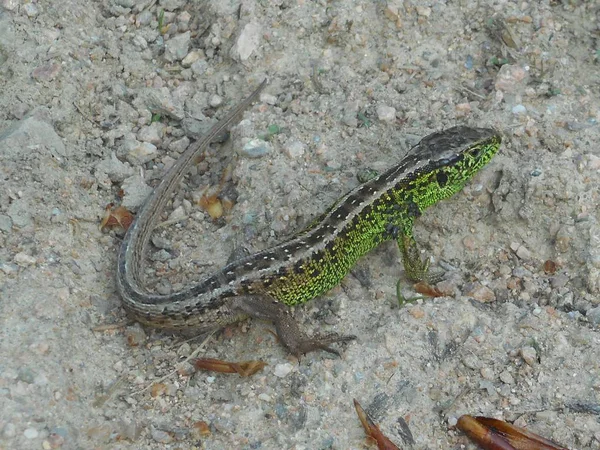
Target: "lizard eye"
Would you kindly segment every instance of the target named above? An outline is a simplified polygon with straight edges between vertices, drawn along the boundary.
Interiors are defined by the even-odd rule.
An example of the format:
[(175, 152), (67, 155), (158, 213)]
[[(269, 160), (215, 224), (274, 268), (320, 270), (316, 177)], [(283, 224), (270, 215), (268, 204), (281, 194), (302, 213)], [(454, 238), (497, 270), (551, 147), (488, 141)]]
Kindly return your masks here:
[(480, 146), (476, 146), (468, 151), (468, 153), (472, 158), (477, 159), (481, 158), (483, 156), (484, 152), (484, 147)]

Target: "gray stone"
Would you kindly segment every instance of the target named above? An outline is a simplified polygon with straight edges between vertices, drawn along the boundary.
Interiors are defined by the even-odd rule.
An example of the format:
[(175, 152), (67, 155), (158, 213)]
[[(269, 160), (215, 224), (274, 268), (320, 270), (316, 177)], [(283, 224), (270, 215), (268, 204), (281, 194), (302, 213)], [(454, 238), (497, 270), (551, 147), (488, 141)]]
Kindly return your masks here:
[(245, 25), (235, 45), (232, 49), (234, 58), (238, 59), (243, 62), (247, 60), (258, 49), (260, 42), (261, 30), (261, 26), (253, 21)]
[(133, 169), (129, 165), (122, 162), (118, 159), (113, 152), (110, 157), (103, 160), (96, 164), (95, 168), (96, 174), (97, 179), (98, 177), (98, 173), (102, 174), (106, 174), (112, 182), (121, 182), (133, 174)]
[(149, 142), (140, 142), (136, 140), (129, 139), (124, 142), (121, 147), (121, 150), (128, 162), (134, 165), (140, 165), (150, 161), (158, 155), (157, 147)]
[(258, 139), (253, 139), (245, 144), (240, 151), (241, 155), (251, 158), (259, 158), (269, 153), (270, 151), (270, 145), (268, 142)]
[(590, 323), (596, 326), (596, 325), (600, 325), (600, 307), (595, 307), (597, 308), (592, 308), (587, 311), (586, 316)]
[(123, 198), (122, 205), (130, 210), (135, 210), (141, 206), (152, 191), (152, 188), (145, 183), (142, 177), (138, 174), (136, 174), (123, 181), (121, 186), (124, 193)]
[(190, 30), (185, 32), (186, 33), (179, 34), (171, 38), (165, 42), (165, 49), (164, 56), (166, 60), (172, 62), (176, 61), (181, 60), (188, 54), (191, 36)]

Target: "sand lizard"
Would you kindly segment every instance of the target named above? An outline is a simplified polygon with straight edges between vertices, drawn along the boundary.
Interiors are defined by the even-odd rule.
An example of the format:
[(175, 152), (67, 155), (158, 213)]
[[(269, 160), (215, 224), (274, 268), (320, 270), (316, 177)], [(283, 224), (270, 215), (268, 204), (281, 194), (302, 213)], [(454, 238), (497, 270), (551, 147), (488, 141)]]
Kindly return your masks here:
[(279, 244), (233, 262), (180, 291), (165, 295), (149, 292), (141, 283), (143, 261), (150, 236), (163, 209), (194, 159), (207, 148), (213, 139), (234, 123), (236, 119), (257, 97), (267, 82), (263, 82), (251, 95), (235, 107), (204, 136), (189, 147), (169, 170), (148, 198), (124, 237), (118, 256), (117, 286), (126, 310), (139, 322), (159, 328), (210, 330), (251, 316), (273, 320), (280, 340), (291, 353), (297, 355), (317, 349), (338, 353), (328, 345), (353, 338), (334, 334), (309, 336), (302, 332), (290, 313), (290, 306), (303, 303), (320, 295), (338, 284), (360, 257), (384, 241), (394, 238), (398, 243), (407, 276), (412, 279), (424, 279), (428, 265), (422, 261), (413, 234), (413, 224), (425, 208), (459, 191), (497, 152), (501, 143), (501, 136), (493, 129), (458, 126), (425, 137), (396, 165), (378, 176), (348, 192), (306, 229)]

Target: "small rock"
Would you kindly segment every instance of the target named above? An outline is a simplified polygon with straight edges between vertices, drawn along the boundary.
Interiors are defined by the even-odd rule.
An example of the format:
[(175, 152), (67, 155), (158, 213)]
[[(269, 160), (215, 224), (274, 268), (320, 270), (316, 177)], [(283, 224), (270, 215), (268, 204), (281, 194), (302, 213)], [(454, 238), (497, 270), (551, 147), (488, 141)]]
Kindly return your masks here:
[(171, 254), (167, 251), (163, 249), (162, 249), (158, 251), (157, 251), (152, 254), (150, 258), (152, 261), (159, 262), (165, 262), (171, 259)]
[(479, 388), (487, 391), (488, 396), (495, 398), (497, 397), (497, 393), (494, 384), (490, 381), (484, 380), (480, 380), (479, 384)]
[(566, 286), (567, 282), (569, 281), (569, 277), (563, 274), (558, 274), (551, 277), (550, 278), (550, 283), (552, 288), (554, 289), (558, 289), (563, 287)]
[(31, 75), (33, 79), (40, 81), (51, 81), (56, 78), (56, 76), (60, 73), (61, 69), (60, 64), (46, 64), (38, 67), (34, 69)]
[(39, 10), (36, 4), (34, 3), (25, 3), (22, 7), (22, 11), (24, 11), (26, 15), (30, 18), (37, 16), (39, 14)]
[(494, 379), (494, 373), (492, 369), (488, 367), (483, 367), (482, 369), (481, 367), (480, 373), (484, 379), (488, 380), (490, 381)]
[(184, 105), (185, 97), (181, 98), (173, 96), (168, 87), (163, 87), (161, 88), (148, 88), (140, 91), (140, 100), (151, 112), (158, 114), (166, 115), (178, 121), (183, 120), (185, 117)]
[(147, 9), (146, 9), (136, 16), (136, 26), (140, 27), (141, 26), (150, 24), (154, 17), (151, 11)]
[(272, 402), (272, 397), (265, 393), (262, 393), (258, 395), (258, 399), (262, 401), (264, 401), (270, 403)]
[(422, 319), (425, 315), (424, 309), (417, 305), (413, 305), (415, 306), (410, 307), (408, 313), (416, 319)]
[(149, 125), (141, 128), (137, 135), (138, 139), (144, 142), (148, 142), (157, 145), (161, 143), (163, 138), (165, 134), (165, 125), (159, 122), (154, 122)]
[(168, 218), (169, 221), (178, 221), (184, 219), (186, 216), (185, 210), (183, 206), (178, 206), (178, 207), (174, 209), (171, 213)]
[(384, 14), (387, 18), (393, 22), (395, 22), (399, 20), (399, 10), (398, 6), (391, 4), (389, 2), (384, 10)]
[(218, 107), (219, 106), (223, 103), (223, 98), (220, 96), (216, 94), (215, 94), (211, 96), (209, 100), (209, 105), (214, 108)]
[(480, 359), (474, 355), (465, 355), (462, 359), (463, 364), (467, 367), (473, 370), (478, 370), (481, 368), (482, 364)]
[(21, 5), (21, 1), (19, 0), (3, 0), (1, 4), (1, 6), (5, 9), (10, 11), (14, 11)]
[(264, 92), (260, 94), (260, 101), (265, 103), (269, 105), (275, 105), (277, 102), (277, 97), (273, 95), (266, 93), (264, 93)]
[(523, 115), (527, 113), (527, 110), (525, 106), (520, 104), (516, 105), (511, 109), (511, 110), (513, 114), (518, 115)]
[(161, 444), (168, 444), (172, 442), (173, 441), (173, 437), (168, 433), (162, 430), (159, 430), (153, 427), (151, 427), (151, 435), (153, 440)]
[(181, 63), (183, 67), (190, 67), (197, 61), (201, 59), (206, 58), (205, 57), (204, 53), (200, 50), (194, 50), (190, 52), (182, 59)]
[(159, 249), (172, 250), (173, 246), (172, 242), (166, 238), (156, 233), (154, 233), (151, 238), (151, 241), (154, 246)]
[(34, 377), (33, 382), (34, 384), (40, 386), (45, 386), (47, 385), (49, 380), (48, 380), (47, 376), (43, 373), (39, 373)]
[(135, 210), (141, 206), (152, 191), (152, 188), (145, 183), (141, 175), (137, 174), (130, 177), (123, 181), (121, 185), (124, 194), (123, 196), (122, 205), (129, 210)]
[(171, 142), (168, 147), (170, 151), (173, 151), (178, 153), (182, 153), (186, 150), (190, 143), (189, 137), (185, 136), (180, 139)]
[(478, 284), (474, 284), (469, 287), (471, 288), (466, 290), (466, 295), (467, 295), (482, 303), (487, 303), (492, 302), (496, 300), (495, 294), (489, 287)]
[(394, 122), (396, 118), (396, 109), (392, 107), (384, 105), (378, 105), (377, 108), (377, 113), (379, 120), (386, 122)]
[(190, 67), (192, 71), (196, 76), (200, 76), (205, 74), (209, 66), (208, 62), (204, 59), (199, 59), (193, 63)]
[(167, 11), (173, 11), (181, 8), (186, 4), (186, 0), (160, 0), (159, 5)]
[(499, 374), (499, 377), (502, 382), (508, 385), (511, 385), (515, 383), (515, 381), (511, 373), (505, 370)]
[(247, 60), (258, 48), (260, 42), (261, 26), (251, 21), (250, 23), (246, 24), (232, 50), (234, 53), (234, 57), (242, 62)]
[(164, 56), (166, 60), (172, 62), (182, 60), (188, 53), (191, 36), (190, 30), (185, 32), (186, 33), (179, 34), (171, 38), (165, 42), (165, 47)]
[(240, 151), (241, 155), (251, 158), (259, 158), (269, 153), (270, 151), (270, 145), (265, 141), (258, 139), (252, 139), (244, 145)]
[(10, 108), (10, 112), (15, 118), (20, 120), (24, 118), (29, 110), (29, 105), (23, 102), (17, 102)]
[(523, 260), (527, 260), (531, 258), (531, 254), (529, 250), (525, 247), (521, 245), (518, 249), (517, 248), (516, 254), (519, 258)]
[(592, 325), (600, 325), (600, 307), (595, 307), (597, 308), (593, 308), (589, 309), (586, 313), (586, 316), (589, 321)]
[(146, 339), (146, 334), (143, 328), (136, 322), (134, 325), (127, 327), (125, 331), (125, 335), (127, 342), (129, 346), (134, 347), (138, 346), (143, 343)]
[(306, 145), (301, 142), (297, 140), (292, 140), (287, 142), (284, 148), (284, 151), (287, 156), (292, 159), (296, 159), (302, 157), (305, 152)]
[(471, 113), (472, 109), (471, 104), (467, 102), (463, 103), (461, 103), (456, 105), (455, 109), (458, 115), (462, 117), (462, 116), (466, 116)]
[(5, 158), (21, 158), (26, 155), (42, 154), (47, 151), (59, 161), (63, 161), (65, 157), (69, 156), (66, 148), (61, 137), (57, 134), (52, 125), (45, 119), (46, 109), (42, 108), (38, 108), (31, 113), (27, 118), (19, 121), (7, 129), (4, 129), (0, 134), (0, 154)]
[(36, 258), (33, 257), (23, 252), (19, 252), (14, 256), (13, 261), (18, 265), (24, 267), (36, 264)]
[(513, 93), (521, 90), (527, 85), (526, 80), (529, 74), (521, 67), (516, 65), (505, 64), (500, 69), (496, 77), (495, 88), (496, 90), (508, 93)]
[(418, 15), (422, 17), (429, 18), (432, 12), (432, 10), (430, 7), (418, 6), (417, 5), (416, 10)]
[(536, 349), (530, 346), (525, 346), (520, 349), (520, 355), (525, 362), (529, 365), (532, 366), (536, 364), (537, 362), (537, 354)]
[(133, 169), (127, 164), (120, 161), (113, 152), (110, 157), (99, 162), (95, 167), (95, 176), (100, 182), (99, 176), (103, 174), (107, 175), (111, 182), (121, 182), (131, 175), (133, 173)]
[(24, 430), (23, 435), (28, 439), (34, 439), (38, 437), (39, 436), (39, 432), (34, 428), (28, 428)]
[(281, 364), (277, 364), (274, 369), (273, 373), (276, 377), (283, 378), (287, 376), (293, 369), (293, 365), (289, 363), (285, 363)]
[(147, 142), (142, 142), (132, 139), (127, 139), (122, 143), (121, 150), (122, 154), (124, 154), (127, 161), (134, 165), (141, 165), (154, 159), (158, 154), (157, 147), (151, 143)]
[(588, 164), (588, 169), (593, 170), (600, 170), (600, 157), (597, 156), (592, 154), (588, 154), (588, 161), (587, 166)]

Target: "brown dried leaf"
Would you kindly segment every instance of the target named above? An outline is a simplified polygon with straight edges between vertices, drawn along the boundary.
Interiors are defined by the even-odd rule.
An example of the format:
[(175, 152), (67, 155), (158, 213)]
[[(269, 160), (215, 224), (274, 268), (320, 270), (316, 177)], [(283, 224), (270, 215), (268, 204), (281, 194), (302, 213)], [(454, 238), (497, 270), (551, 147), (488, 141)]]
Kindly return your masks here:
[(205, 195), (202, 196), (199, 201), (199, 206), (207, 212), (212, 219), (216, 219), (220, 218), (223, 214), (223, 206), (220, 199), (215, 194), (209, 196)]
[(101, 222), (100, 226), (101, 232), (106, 228), (114, 229), (112, 228), (120, 228), (126, 231), (134, 220), (134, 216), (125, 207), (121, 206), (118, 207), (113, 210), (113, 203), (107, 205), (105, 209), (105, 214)]
[(420, 282), (414, 285), (414, 287), (417, 293), (431, 297), (441, 297), (445, 295), (440, 291), (440, 290), (433, 286), (432, 286), (425, 282)]
[(268, 364), (262, 361), (230, 362), (216, 359), (208, 358), (203, 359), (197, 358), (192, 360), (194, 367), (198, 370), (204, 370), (222, 373), (236, 373), (243, 377), (247, 377), (253, 375), (264, 368)]
[(379, 450), (401, 450), (397, 446), (382, 433), (379, 428), (368, 415), (361, 406), (356, 399), (353, 399), (354, 405), (358, 416), (369, 439), (376, 442)]
[(167, 389), (167, 386), (163, 383), (154, 383), (151, 387), (151, 397), (155, 398), (162, 395), (166, 393)]
[(208, 424), (204, 421), (197, 421), (192, 424), (192, 426), (197, 432), (200, 436), (210, 436), (211, 432)]
[(457, 422), (457, 428), (464, 432), (471, 440), (477, 444), (484, 450), (566, 450), (566, 448), (559, 446), (548, 440), (536, 434), (503, 421), (496, 419), (478, 416), (474, 417), (467, 415), (462, 415)]
[(557, 269), (557, 263), (551, 260), (546, 260), (544, 264), (544, 271), (546, 274), (550, 274), (550, 275), (555, 273)]

